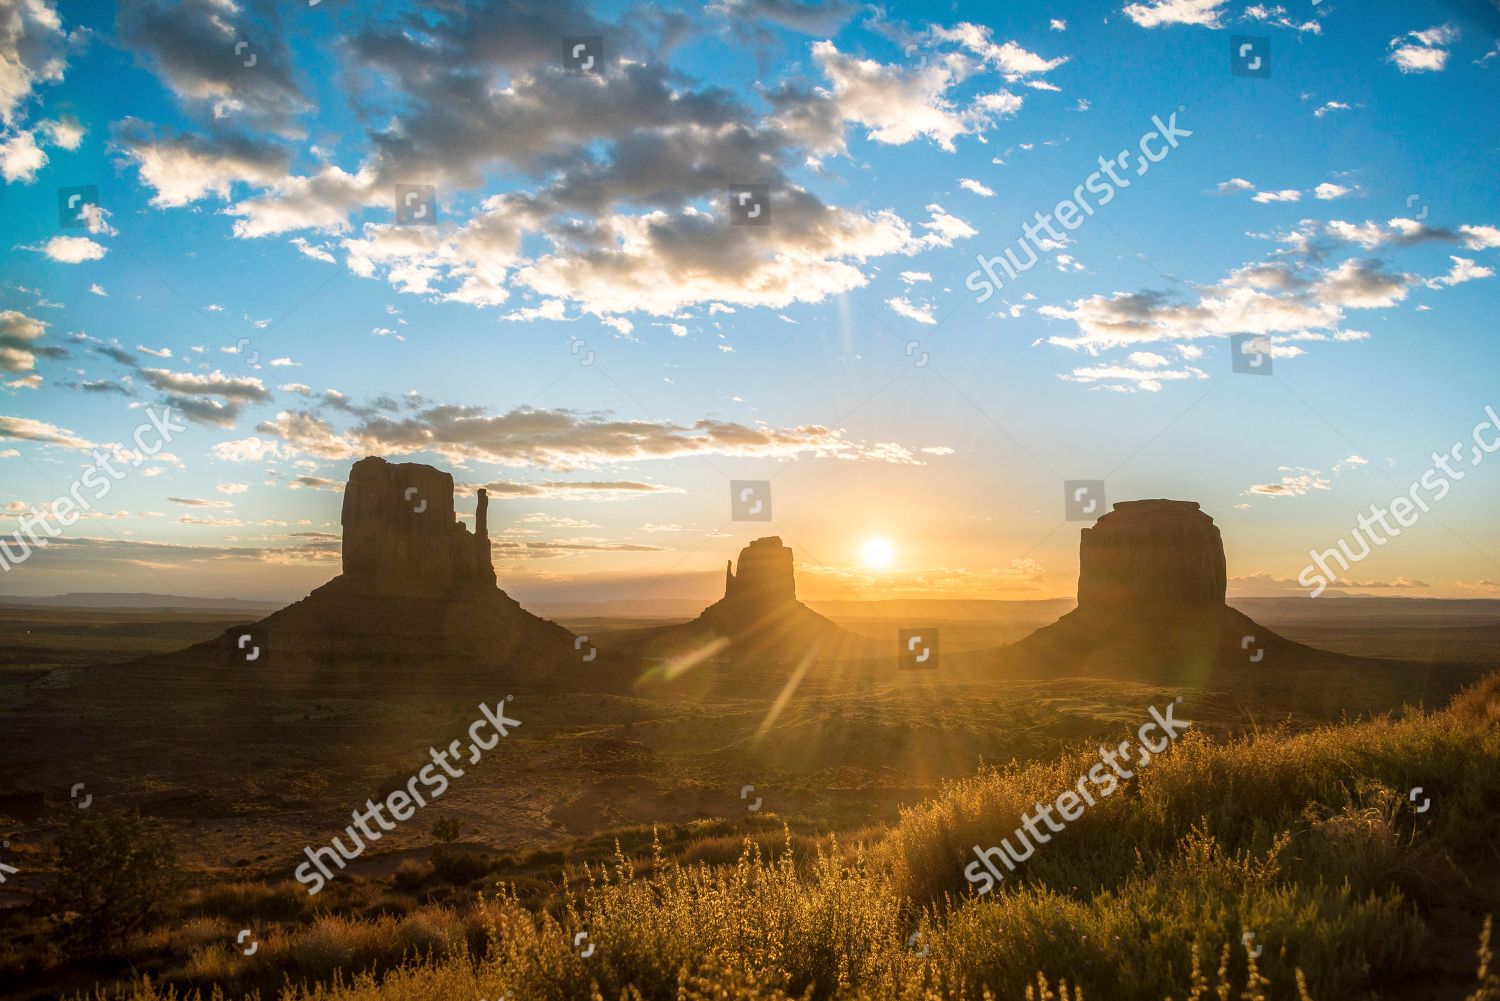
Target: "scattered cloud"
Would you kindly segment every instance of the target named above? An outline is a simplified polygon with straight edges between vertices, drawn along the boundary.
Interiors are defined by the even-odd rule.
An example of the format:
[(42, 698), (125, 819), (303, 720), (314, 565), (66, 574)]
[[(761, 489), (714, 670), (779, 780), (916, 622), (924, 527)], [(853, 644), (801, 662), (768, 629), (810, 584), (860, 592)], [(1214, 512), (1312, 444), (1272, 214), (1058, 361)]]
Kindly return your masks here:
[(937, 322), (934, 312), (934, 307), (930, 304), (913, 304), (908, 297), (891, 297), (886, 300), (886, 304), (899, 315), (919, 323), (934, 326)]
[(1132, 3), (1123, 8), (1123, 13), (1136, 24), (1146, 29), (1174, 25), (1190, 25), (1220, 29), (1226, 0), (1147, 0), (1143, 3)]
[(1391, 51), (1388, 58), (1397, 66), (1402, 73), (1439, 72), (1445, 68), (1449, 52), (1445, 47), (1458, 40), (1461, 31), (1455, 26), (1448, 23), (1419, 31), (1412, 31), (1392, 39), (1389, 44)]
[(1276, 497), (1303, 496), (1314, 490), (1331, 490), (1332, 483), (1320, 471), (1299, 467), (1288, 467), (1284, 466), (1279, 468), (1283, 475), (1280, 481), (1253, 485), (1246, 492), (1255, 495)]

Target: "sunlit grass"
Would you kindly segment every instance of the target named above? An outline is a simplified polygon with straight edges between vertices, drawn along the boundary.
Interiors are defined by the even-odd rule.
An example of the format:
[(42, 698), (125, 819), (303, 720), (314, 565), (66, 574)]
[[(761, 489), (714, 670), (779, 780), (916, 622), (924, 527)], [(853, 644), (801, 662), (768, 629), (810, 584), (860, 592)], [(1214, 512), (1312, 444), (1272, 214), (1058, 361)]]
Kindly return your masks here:
[[(436, 1001), (464, 997), (537, 999), (1034, 998), (1102, 999), (1337, 998), (1390, 993), (1391, 985), (1420, 971), (1429, 932), (1418, 905), (1439, 902), (1460, 883), (1456, 868), (1492, 853), (1496, 803), (1500, 801), (1500, 677), (1492, 677), (1445, 712), (1222, 742), (1191, 734), (1121, 792), (1095, 806), (1039, 850), (1025, 868), (983, 899), (969, 894), (961, 873), (973, 844), (988, 845), (1015, 828), (1019, 812), (1069, 786), (1093, 756), (1087, 747), (1046, 763), (985, 772), (908, 811), (884, 837), (858, 844), (746, 842), (733, 861), (695, 863), (668, 856), (660, 845), (638, 860), (624, 854), (572, 881), (555, 907), (537, 909), (503, 886), (461, 915), (442, 907), (364, 920), (324, 917), (271, 936), (251, 961), (209, 941), (219, 926), (183, 927), (194, 957), (172, 980), (191, 986), (243, 983), (250, 963), (323, 986), (285, 987), (285, 1001)], [(1474, 1001), (1500, 999), (1485, 924)], [(1407, 794), (1419, 784), (1435, 806), (1418, 815)], [(178, 995), (141, 983), (130, 997), (146, 1001)], [(330, 985), (334, 969), (354, 978)], [(1478, 915), (1465, 935), (1480, 936)]]

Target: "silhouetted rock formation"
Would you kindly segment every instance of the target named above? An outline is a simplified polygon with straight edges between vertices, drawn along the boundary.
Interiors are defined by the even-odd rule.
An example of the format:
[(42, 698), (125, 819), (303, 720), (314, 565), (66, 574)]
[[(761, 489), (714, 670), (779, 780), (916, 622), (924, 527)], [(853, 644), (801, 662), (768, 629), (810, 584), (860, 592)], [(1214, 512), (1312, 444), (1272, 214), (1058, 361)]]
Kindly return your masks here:
[(479, 489), (474, 533), (455, 519), (453, 476), (426, 465), (414, 463), (393, 464), (380, 457), (367, 457), (354, 464), (344, 495), (342, 516), (344, 577), (379, 588), (398, 587), (413, 581), (495, 586), (495, 580), (487, 528), (487, 491)]
[(725, 596), (704, 610), (696, 620), (686, 624), (617, 633), (607, 643), (633, 651), (664, 658), (709, 651), (708, 656), (744, 660), (755, 658), (777, 661), (860, 656), (871, 654), (873, 643), (847, 632), (796, 599), (793, 553), (777, 536), (752, 540), (741, 552), (737, 563), (726, 563)]
[(487, 493), (478, 491), (475, 532), (455, 520), (453, 476), (426, 465), (368, 457), (353, 465), (343, 501), (343, 573), (310, 593), (308, 597), (250, 626), (228, 630), (221, 638), (153, 661), (176, 665), (204, 663), (252, 668), (258, 677), (273, 676), (283, 668), (306, 674), (307, 667), (322, 668), (321, 677), (368, 683), (404, 680), (423, 685), (436, 678), (491, 677), (508, 681), (600, 676), (604, 662), (584, 660), (568, 630), (525, 611), (496, 584), (487, 527)]
[(1156, 499), (1118, 503), (1092, 527), (1081, 530), (1078, 605), (1086, 610), (1120, 610), (1143, 606), (1188, 607), (1198, 605), (1223, 605), (1226, 592), (1226, 563), (1220, 531), (1196, 502)]
[(1080, 535), (1079, 606), (1057, 621), (998, 651), (1000, 665), (1018, 670), (1062, 674), (1149, 676), (1160, 679), (1187, 678), (1200, 682), (1219, 672), (1263, 671), (1322, 664), (1347, 666), (1351, 659), (1292, 643), (1225, 604), (1226, 563), (1220, 530), (1195, 502), (1153, 499), (1118, 503)]
[(780, 537), (767, 537), (753, 541), (741, 551), (736, 572), (731, 562), (726, 564), (725, 596), (704, 611), (700, 618), (729, 634), (742, 631), (746, 626), (781, 617), (795, 609), (808, 610), (796, 600), (792, 550), (782, 544)]

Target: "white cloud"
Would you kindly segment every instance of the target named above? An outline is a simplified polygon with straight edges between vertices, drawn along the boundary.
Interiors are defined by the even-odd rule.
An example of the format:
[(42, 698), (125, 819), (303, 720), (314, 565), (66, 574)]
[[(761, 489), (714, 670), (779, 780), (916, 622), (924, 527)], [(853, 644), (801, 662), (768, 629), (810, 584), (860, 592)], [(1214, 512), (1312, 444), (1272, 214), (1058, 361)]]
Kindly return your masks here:
[(1341, 110), (1349, 110), (1351, 106), (1348, 104), (1334, 100), (1330, 100), (1314, 111), (1315, 118), (1321, 118), (1334, 111)]
[(21, 130), (0, 141), (0, 174), (7, 183), (18, 181), (29, 183), (35, 179), (36, 174), (48, 161), (48, 157), (37, 144), (33, 131)]
[(1274, 497), (1303, 496), (1314, 490), (1331, 490), (1332, 483), (1319, 471), (1302, 467), (1282, 467), (1278, 470), (1284, 474), (1279, 482), (1252, 485), (1247, 491), (1251, 494)]
[[(812, 49), (813, 60), (831, 84), (832, 113), (842, 121), (868, 127), (867, 138), (882, 144), (903, 145), (924, 136), (945, 150), (954, 151), (954, 139), (980, 129), (988, 123), (990, 116), (977, 108), (967, 112), (955, 108), (946, 94), (969, 70), (962, 58), (945, 58), (912, 68), (842, 54), (831, 41), (817, 42)], [(984, 109), (998, 114), (1015, 113), (1003, 105)], [(834, 148), (825, 145), (820, 151), (833, 152)], [(1020, 99), (1011, 94), (1018, 109)]]
[(1456, 285), (1469, 281), (1493, 276), (1494, 272), (1491, 268), (1477, 265), (1474, 260), (1451, 255), (1452, 267), (1447, 275), (1436, 277), (1427, 281), (1427, 286), (1431, 288)]
[(959, 182), (960, 186), (969, 191), (983, 197), (989, 198), (995, 196), (995, 192), (990, 188), (977, 180), (969, 178), (961, 178)]
[(1278, 191), (1260, 191), (1253, 196), (1252, 200), (1258, 203), (1287, 202), (1298, 202), (1301, 197), (1301, 192), (1294, 189), (1285, 189)]
[(38, 85), (62, 81), (66, 67), (67, 34), (63, 29), (55, 2), (48, 0), (19, 0), (0, 7), (0, 123), (9, 128), (19, 122), (21, 109)]
[(1444, 46), (1450, 45), (1460, 37), (1459, 29), (1451, 24), (1445, 24), (1418, 31), (1414, 31), (1390, 40), (1391, 53), (1388, 58), (1404, 73), (1427, 72), (1439, 72), (1445, 68), (1449, 52)]
[(1135, 24), (1147, 28), (1178, 24), (1219, 28), (1226, 0), (1148, 0), (1144, 3), (1133, 3), (1126, 6), (1123, 11)]
[(72, 449), (89, 450), (97, 447), (94, 443), (67, 429), (42, 421), (26, 418), (0, 416), (0, 439), (25, 440)]
[(310, 244), (304, 237), (294, 237), (290, 241), (301, 253), (313, 259), (328, 263), (335, 263), (335, 259), (331, 253), (321, 247)]
[(231, 462), (260, 462), (269, 459), (284, 459), (290, 457), (278, 441), (262, 439), (256, 435), (242, 439), (219, 442), (212, 446), (211, 452), (216, 459)]
[(218, 139), (168, 135), (159, 137), (151, 134), (138, 122), (128, 120), (122, 128), (120, 146), (126, 156), (137, 164), (141, 181), (155, 192), (150, 203), (161, 208), (183, 206), (211, 195), (227, 199), (236, 183), (272, 184), (284, 176), (288, 160), (283, 150), (241, 139)]
[[(842, 431), (817, 425), (778, 428), (701, 418), (689, 427), (662, 421), (616, 420), (606, 415), (522, 407), (494, 416), (465, 407), (434, 405), (393, 419), (373, 413), (343, 432), (315, 413), (283, 411), (257, 426), (257, 432), (279, 438), (286, 453), (339, 461), (369, 454), (393, 456), (432, 451), (455, 463), (473, 460), (520, 468), (537, 467), (566, 471), (606, 463), (712, 455), (772, 458), (807, 456), (907, 463), (919, 461), (903, 447), (887, 443), (864, 444), (847, 440)], [(267, 443), (256, 437), (213, 449), (216, 457), (252, 461), (269, 453)]]
[(244, 483), (221, 483), (216, 486), (216, 490), (221, 493), (228, 495), (236, 495), (245, 493), (249, 489), (249, 485)]
[(1349, 259), (1325, 275), (1312, 289), (1312, 294), (1324, 302), (1351, 308), (1378, 308), (1390, 306), (1406, 297), (1410, 286), (1419, 281), (1418, 276), (1383, 271), (1378, 262)]
[(38, 250), (52, 260), (64, 263), (75, 264), (101, 259), (107, 252), (107, 248), (87, 237), (55, 236), (40, 247), (29, 247), (25, 249)]
[(0, 310), (0, 371), (12, 373), (30, 372), (34, 370), (38, 348), (37, 343), (44, 336), (48, 323), (15, 310)]
[(1220, 182), (1217, 186), (1217, 193), (1221, 194), (1225, 194), (1236, 191), (1251, 191), (1255, 190), (1255, 185), (1247, 180), (1236, 177), (1224, 182)]
[(1315, 197), (1320, 200), (1333, 200), (1347, 195), (1353, 192), (1350, 188), (1330, 182), (1322, 182), (1314, 190)]
[(897, 314), (920, 323), (928, 325), (935, 325), (937, 321), (934, 314), (934, 307), (930, 304), (915, 305), (907, 297), (893, 297), (886, 300), (886, 304)]
[(1134, 348), (1160, 341), (1189, 341), (1246, 332), (1266, 337), (1274, 357), (1288, 357), (1303, 353), (1292, 341), (1359, 340), (1369, 334), (1341, 329), (1345, 309), (1385, 308), (1405, 298), (1410, 288), (1422, 280), (1416, 275), (1384, 271), (1378, 261), (1351, 259), (1329, 269), (1312, 263), (1300, 268), (1282, 260), (1239, 267), (1216, 284), (1196, 287), (1196, 297), (1179, 302), (1158, 291), (1121, 292), (1078, 299), (1066, 307), (1044, 306), (1038, 311), (1048, 319), (1072, 321), (1075, 335), (1048, 337), (1046, 343), (1096, 355), (1113, 348)]
[[(1152, 362), (1147, 364), (1119, 365), (1103, 365), (1077, 368), (1058, 376), (1064, 381), (1085, 384), (1096, 384), (1094, 388), (1114, 392), (1159, 392), (1166, 381), (1174, 381), (1209, 378), (1206, 372), (1194, 367), (1171, 369), (1162, 367)], [(1131, 356), (1132, 361), (1142, 353), (1136, 353)], [(1146, 355), (1150, 359), (1161, 358), (1155, 355)]]
[(1500, 228), (1484, 225), (1461, 225), (1458, 231), (1463, 234), (1463, 242), (1468, 249), (1476, 250), (1500, 247)]

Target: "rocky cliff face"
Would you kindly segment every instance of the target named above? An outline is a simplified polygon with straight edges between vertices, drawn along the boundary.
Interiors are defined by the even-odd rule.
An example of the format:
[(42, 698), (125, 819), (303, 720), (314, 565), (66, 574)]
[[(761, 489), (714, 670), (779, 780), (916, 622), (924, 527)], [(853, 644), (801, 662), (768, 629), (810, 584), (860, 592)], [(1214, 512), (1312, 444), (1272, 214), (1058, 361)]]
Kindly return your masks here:
[(1078, 606), (1087, 613), (1223, 605), (1226, 592), (1226, 563), (1220, 531), (1195, 501), (1141, 500), (1115, 504), (1093, 527), (1081, 531)]
[(500, 679), (523, 682), (615, 684), (607, 658), (582, 661), (574, 636), (562, 627), (531, 614), (497, 586), (487, 528), (487, 495), (479, 490), (474, 532), (455, 520), (453, 476), (426, 465), (368, 457), (353, 464), (343, 499), (343, 573), (311, 592), (307, 597), (253, 624), (237, 626), (218, 638), (153, 660), (159, 667), (199, 669), (209, 663), (242, 667), (253, 660), (258, 678), (278, 677), (296, 684), (328, 683), (332, 685), (467, 684)]
[(770, 609), (796, 603), (792, 550), (783, 545), (779, 537), (766, 537), (754, 541), (740, 552), (737, 570), (727, 567), (724, 602), (753, 609)]
[(724, 598), (708, 607), (695, 622), (679, 627), (669, 627), (652, 641), (680, 639), (689, 645), (700, 644), (704, 632), (733, 641), (729, 656), (752, 659), (760, 657), (772, 660), (800, 659), (811, 651), (827, 653), (856, 646), (862, 642), (797, 600), (792, 549), (783, 545), (779, 536), (756, 539), (740, 551), (738, 562), (726, 566)]
[(373, 456), (354, 463), (344, 496), (342, 515), (344, 577), (349, 584), (391, 590), (414, 584), (428, 586), (469, 585), (493, 587), (496, 582), (487, 530), (487, 492), (479, 490), (475, 533), (455, 519), (453, 476), (424, 464), (391, 462)]

